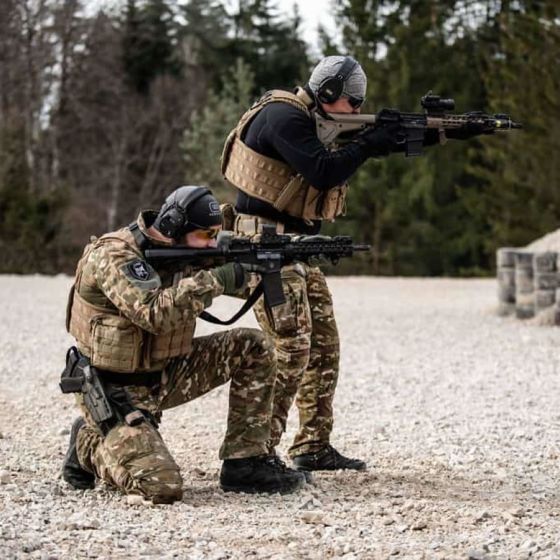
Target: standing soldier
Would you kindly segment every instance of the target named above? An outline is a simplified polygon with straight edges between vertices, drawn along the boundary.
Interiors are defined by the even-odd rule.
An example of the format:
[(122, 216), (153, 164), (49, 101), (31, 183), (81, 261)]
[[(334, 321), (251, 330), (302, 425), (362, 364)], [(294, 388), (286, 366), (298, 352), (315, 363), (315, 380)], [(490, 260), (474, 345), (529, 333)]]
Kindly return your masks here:
[[(179, 469), (157, 430), (164, 410), (183, 404), (231, 380), (227, 429), (219, 455), (223, 462), (219, 483), (223, 489), (244, 492), (291, 492), (304, 484), (304, 474), (283, 467), (269, 457), (266, 443), (270, 436), (272, 394), (276, 373), (273, 349), (264, 335), (256, 329), (239, 328), (193, 339), (196, 319), (217, 296), (236, 293), (246, 285), (246, 271), (241, 265), (232, 263), (208, 270), (178, 272), (161, 266), (156, 270), (145, 261), (143, 252), (147, 247), (180, 244), (195, 248), (215, 247), (221, 220), (219, 205), (208, 189), (196, 186), (180, 187), (168, 197), (159, 212), (142, 212), (136, 221), (128, 227), (104, 235), (87, 246), (78, 264), (67, 315), (67, 327), (77, 341), (77, 349), (70, 349), (61, 385), (64, 392), (81, 391), (77, 398), (83, 414), (72, 426), (69, 448), (63, 464), (63, 478), (75, 488), (93, 488), (96, 477), (131, 494), (139, 494), (157, 503), (169, 503), (182, 498), (182, 480)], [(76, 377), (100, 382), (91, 394), (84, 391), (85, 385), (71, 386)]]
[[(278, 90), (269, 92), (247, 111), (227, 139), (222, 158), (222, 169), (225, 177), (237, 190), (235, 232), (247, 235), (257, 235), (265, 224), (275, 224), (279, 233), (318, 234), (323, 220), (333, 220), (344, 211), (347, 188), (346, 181), (368, 157), (386, 155), (399, 149), (397, 142), (398, 126), (373, 129), (336, 151), (327, 150), (317, 137), (314, 112), (359, 113), (366, 91), (366, 76), (360, 65), (352, 57), (331, 56), (323, 59), (313, 71), (308, 84), (292, 93)], [(333, 311), (332, 299), (323, 274), (319, 268), (298, 263), (283, 269), (282, 277), (288, 303), (276, 308), (274, 314), (266, 311), (261, 300), (255, 309), (258, 321), (264, 331), (274, 338), (277, 352), (278, 372), (274, 393), (272, 432), (268, 447), (272, 457), (285, 429), (288, 413), (295, 396), (301, 424), (289, 453), (298, 470), (366, 469), (365, 461), (344, 457), (330, 443), (333, 420), (333, 400), (339, 372), (339, 338)]]

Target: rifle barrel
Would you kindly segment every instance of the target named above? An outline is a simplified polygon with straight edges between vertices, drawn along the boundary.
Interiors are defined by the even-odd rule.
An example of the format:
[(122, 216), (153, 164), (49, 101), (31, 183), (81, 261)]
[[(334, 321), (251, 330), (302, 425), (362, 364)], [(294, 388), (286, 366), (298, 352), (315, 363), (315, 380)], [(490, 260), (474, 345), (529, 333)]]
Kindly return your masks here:
[(194, 249), (186, 247), (174, 247), (170, 248), (158, 248), (146, 249), (145, 254), (146, 260), (182, 259), (211, 258), (224, 256), (224, 253), (222, 249)]

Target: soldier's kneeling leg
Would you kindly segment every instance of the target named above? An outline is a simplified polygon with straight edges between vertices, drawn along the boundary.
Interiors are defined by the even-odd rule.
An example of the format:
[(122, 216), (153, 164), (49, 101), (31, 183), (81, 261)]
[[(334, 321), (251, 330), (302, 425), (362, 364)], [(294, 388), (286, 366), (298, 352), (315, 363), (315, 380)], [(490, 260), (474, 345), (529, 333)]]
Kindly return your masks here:
[(95, 472), (98, 477), (129, 494), (138, 494), (157, 503), (171, 503), (182, 498), (182, 479), (179, 468), (164, 443), (158, 431), (147, 421), (135, 426), (129, 426), (125, 424), (117, 424), (104, 438), (99, 434), (95, 438), (92, 429), (81, 430), (78, 439), (78, 455), (81, 463)]

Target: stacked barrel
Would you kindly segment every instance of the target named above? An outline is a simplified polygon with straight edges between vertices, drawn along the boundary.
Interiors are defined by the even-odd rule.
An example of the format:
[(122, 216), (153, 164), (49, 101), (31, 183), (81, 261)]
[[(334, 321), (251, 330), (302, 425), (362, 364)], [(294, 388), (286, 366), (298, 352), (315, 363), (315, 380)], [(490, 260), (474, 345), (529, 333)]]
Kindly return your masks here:
[(537, 251), (530, 248), (502, 248), (497, 251), (497, 270), (499, 306), (498, 311), (500, 315), (508, 315), (513, 314), (520, 319), (531, 318), (545, 310), (553, 310), (554, 306), (558, 306), (555, 311), (555, 323), (560, 325), (560, 293), (559, 286), (560, 255), (553, 251)]
[(515, 313), (517, 318), (523, 319), (532, 318), (535, 314), (535, 302), (533, 253), (526, 251), (519, 251), (515, 253)]
[(538, 313), (555, 305), (556, 301), (556, 293), (558, 284), (557, 261), (558, 257), (557, 253), (550, 251), (545, 252), (535, 253), (534, 258), (534, 277), (535, 299), (535, 311)]
[(510, 248), (502, 248), (497, 250), (497, 269), (498, 291), (499, 307), (498, 311), (500, 315), (509, 315), (515, 312), (516, 296), (515, 267), (515, 254), (518, 249)]

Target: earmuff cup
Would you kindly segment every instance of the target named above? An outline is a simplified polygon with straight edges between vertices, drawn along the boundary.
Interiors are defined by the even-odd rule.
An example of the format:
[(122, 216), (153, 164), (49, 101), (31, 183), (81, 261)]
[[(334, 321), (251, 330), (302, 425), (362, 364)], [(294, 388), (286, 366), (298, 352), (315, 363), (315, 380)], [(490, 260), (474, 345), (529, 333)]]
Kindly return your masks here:
[(352, 57), (345, 57), (345, 58), (336, 76), (331, 76), (324, 79), (319, 86), (316, 93), (318, 100), (322, 103), (328, 104), (336, 102), (341, 96), (343, 92), (345, 80), (346, 80), (358, 64)]
[(183, 229), (185, 221), (185, 215), (176, 208), (171, 208), (162, 218), (159, 224), (159, 231), (167, 237), (174, 238), (178, 237), (178, 233)]
[(204, 187), (196, 187), (184, 200), (180, 200), (181, 204), (174, 202), (172, 206), (164, 211), (158, 218), (155, 225), (160, 232), (167, 237), (174, 239), (178, 239), (183, 233), (189, 221), (188, 210), (189, 206), (201, 198), (209, 194), (211, 195), (211, 191)]

